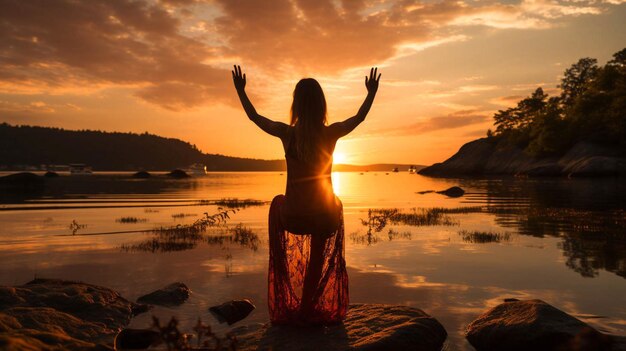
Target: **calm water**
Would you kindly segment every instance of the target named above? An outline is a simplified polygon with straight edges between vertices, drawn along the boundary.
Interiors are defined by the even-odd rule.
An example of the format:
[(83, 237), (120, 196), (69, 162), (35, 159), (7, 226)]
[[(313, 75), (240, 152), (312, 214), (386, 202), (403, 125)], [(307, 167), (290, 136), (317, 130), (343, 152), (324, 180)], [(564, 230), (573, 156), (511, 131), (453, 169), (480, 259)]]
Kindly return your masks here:
[[(462, 335), (465, 326), (481, 313), (509, 297), (542, 299), (606, 332), (626, 335), (626, 185), (618, 180), (441, 180), (403, 173), (333, 173), (334, 188), (344, 204), (346, 227), (346, 257), (349, 273), (351, 302), (400, 304), (418, 307), (437, 318), (448, 329), (448, 350), (472, 350)], [(175, 281), (184, 282), (194, 291), (190, 300), (179, 308), (158, 308), (153, 312), (165, 319), (174, 314), (189, 328), (200, 317), (215, 324), (207, 308), (233, 298), (251, 298), (258, 308), (242, 323), (265, 322), (268, 317), (266, 304), (267, 240), (267, 216), (269, 205), (246, 207), (231, 215), (226, 227), (211, 228), (203, 237), (169, 241), (149, 231), (153, 228), (189, 224), (204, 215), (218, 212), (217, 205), (198, 201), (228, 198), (269, 200), (284, 190), (285, 175), (278, 173), (216, 173), (200, 178), (181, 180), (158, 179), (136, 180), (125, 174), (102, 174), (89, 177), (63, 177), (49, 180), (47, 188), (25, 195), (3, 191), (0, 200), (0, 284), (22, 284), (36, 277), (74, 279), (110, 287), (131, 299)], [(379, 224), (380, 212), (368, 213), (369, 209), (398, 209), (399, 213), (422, 214), (433, 208), (447, 208), (433, 212), (429, 222), (395, 223), (388, 221), (385, 226), (365, 225), (363, 221)], [(425, 190), (443, 190), (457, 184), (468, 192), (461, 198), (448, 198), (437, 193), (416, 194)], [(235, 241), (231, 230), (239, 224), (253, 231)], [(150, 313), (134, 319), (133, 327), (149, 327)], [(137, 217), (138, 223), (121, 223), (121, 217)]]

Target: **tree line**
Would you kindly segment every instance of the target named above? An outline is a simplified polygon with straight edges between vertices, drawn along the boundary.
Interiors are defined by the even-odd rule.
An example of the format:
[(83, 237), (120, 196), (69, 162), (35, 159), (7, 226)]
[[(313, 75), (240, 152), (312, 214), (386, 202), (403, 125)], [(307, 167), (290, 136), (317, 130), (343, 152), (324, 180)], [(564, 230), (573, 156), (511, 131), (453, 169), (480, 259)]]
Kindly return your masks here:
[(599, 66), (595, 58), (582, 58), (566, 70), (558, 87), (562, 90), (558, 96), (548, 96), (540, 86), (529, 96), (518, 102), (517, 106), (499, 111), (493, 116), (495, 129), (487, 132), (488, 137), (497, 139), (503, 143), (523, 148), (530, 154), (537, 157), (561, 155), (576, 143), (583, 141), (626, 149), (626, 48), (613, 55), (612, 59), (603, 66)]
[(178, 139), (162, 137), (147, 133), (142, 134), (98, 131), (92, 130), (68, 130), (57, 128), (30, 126), (14, 126), (3, 122), (0, 126), (0, 166), (10, 168), (20, 165), (66, 165), (72, 163), (85, 163), (97, 170), (168, 170), (186, 167), (194, 163), (204, 163), (209, 170), (220, 171), (281, 171), (285, 169), (284, 160), (263, 160), (232, 157), (216, 154), (204, 154), (194, 145)]

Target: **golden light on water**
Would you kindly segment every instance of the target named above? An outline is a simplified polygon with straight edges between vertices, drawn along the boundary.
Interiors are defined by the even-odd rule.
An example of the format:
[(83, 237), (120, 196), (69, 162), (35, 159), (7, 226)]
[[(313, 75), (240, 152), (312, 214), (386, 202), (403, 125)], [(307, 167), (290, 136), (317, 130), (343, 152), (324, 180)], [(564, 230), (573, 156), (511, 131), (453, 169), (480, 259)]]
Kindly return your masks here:
[(343, 195), (341, 185), (341, 174), (338, 172), (331, 172), (331, 177), (333, 188), (335, 195), (339, 196)]

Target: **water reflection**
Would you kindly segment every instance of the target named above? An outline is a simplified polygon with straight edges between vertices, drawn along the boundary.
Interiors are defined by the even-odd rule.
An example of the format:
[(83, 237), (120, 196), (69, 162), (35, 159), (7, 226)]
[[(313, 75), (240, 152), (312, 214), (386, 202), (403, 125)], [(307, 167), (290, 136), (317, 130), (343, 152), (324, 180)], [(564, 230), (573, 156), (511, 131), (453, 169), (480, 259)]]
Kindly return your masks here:
[[(626, 280), (626, 185), (616, 180), (432, 179), (410, 174), (333, 173), (333, 182), (340, 184), (347, 231), (346, 256), (350, 277), (351, 302), (404, 304), (418, 307), (439, 319), (449, 332), (449, 349), (472, 350), (463, 338), (463, 328), (478, 315), (506, 298), (541, 298), (603, 330), (626, 335)], [(267, 201), (284, 190), (284, 175), (269, 173), (212, 174), (204, 178), (177, 180), (154, 178), (140, 181), (127, 175), (107, 175), (86, 179), (62, 179), (39, 194), (16, 197), (0, 194), (0, 284), (24, 283), (35, 276), (83, 280), (117, 289), (130, 300), (173, 281), (184, 281), (194, 291), (189, 302), (176, 309), (155, 310), (165, 320), (175, 314), (189, 331), (200, 317), (209, 320), (208, 307), (233, 298), (251, 297), (259, 308), (245, 321), (250, 323), (267, 321)], [(225, 225), (207, 227), (205, 231), (155, 231), (154, 228), (190, 227), (201, 216), (218, 212), (219, 199), (233, 200), (253, 198), (260, 202), (234, 213)], [(453, 199), (434, 193), (419, 195), (414, 192), (425, 189), (444, 189), (457, 185), (466, 190), (466, 196)], [(133, 327), (144, 327), (151, 322), (141, 317), (133, 322)], [(82, 226), (73, 237), (67, 224), (75, 222)], [(144, 221), (114, 221), (125, 218), (148, 219)]]

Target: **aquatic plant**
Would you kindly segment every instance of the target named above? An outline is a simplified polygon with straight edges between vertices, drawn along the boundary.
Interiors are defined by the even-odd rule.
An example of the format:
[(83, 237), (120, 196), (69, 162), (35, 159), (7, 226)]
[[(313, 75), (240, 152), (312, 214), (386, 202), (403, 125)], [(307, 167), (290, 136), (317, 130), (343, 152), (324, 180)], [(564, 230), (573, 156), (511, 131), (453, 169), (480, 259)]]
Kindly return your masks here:
[(151, 232), (158, 234), (163, 234), (171, 236), (187, 236), (187, 237), (200, 234), (206, 231), (210, 227), (224, 225), (229, 218), (231, 213), (236, 213), (238, 209), (228, 209), (218, 208), (218, 212), (210, 215), (206, 211), (202, 217), (190, 224), (184, 225), (181, 224), (174, 226), (154, 228)]
[(409, 212), (402, 212), (398, 209), (369, 209), (367, 220), (361, 219), (361, 223), (375, 232), (379, 232), (390, 224), (396, 225), (423, 226), (433, 226), (437, 225), (452, 226), (459, 225), (458, 221), (453, 220), (448, 214), (472, 213), (473, 212), (482, 211), (482, 207), (462, 207), (460, 208), (414, 208)]
[(413, 234), (409, 231), (399, 232), (392, 229), (389, 229), (388, 233), (388, 237), (389, 241), (401, 239), (406, 239), (410, 240)]
[(268, 203), (267, 201), (263, 201), (251, 199), (224, 198), (213, 202), (212, 204), (223, 207), (228, 208), (244, 208), (254, 206), (262, 206)]
[(79, 224), (75, 219), (70, 223), (69, 228), (72, 232), (72, 235), (74, 235), (81, 229), (83, 229), (88, 225), (84, 224)]
[(177, 219), (187, 217), (195, 216), (198, 214), (190, 213), (176, 213), (171, 215), (172, 218)]
[(472, 231), (462, 230), (457, 233), (462, 237), (463, 241), (473, 243), (480, 243), (478, 244), (487, 243), (498, 243), (504, 241), (509, 241), (511, 237), (511, 234), (507, 232), (499, 233), (501, 232), (479, 231)]
[(197, 324), (193, 329), (195, 333), (196, 341), (196, 347), (192, 346), (192, 340), (194, 335), (181, 332), (178, 327), (178, 320), (173, 316), (167, 324), (161, 325), (159, 318), (153, 315), (153, 321), (152, 328), (158, 332), (161, 342), (165, 344), (168, 351), (190, 351), (194, 350), (211, 351), (236, 350), (238, 344), (235, 335), (229, 332), (224, 337), (220, 337), (213, 332), (210, 325), (205, 325), (199, 317)]
[(121, 223), (138, 223), (147, 222), (147, 219), (143, 218), (131, 217), (122, 217), (117, 219), (116, 218), (116, 222)]
[(248, 228), (239, 223), (238, 225), (228, 230), (229, 234), (221, 235), (210, 235), (206, 237), (207, 243), (211, 245), (217, 245), (224, 246), (227, 244), (236, 244), (242, 247), (248, 248), (254, 251), (257, 251), (260, 243), (260, 239), (258, 235)]

